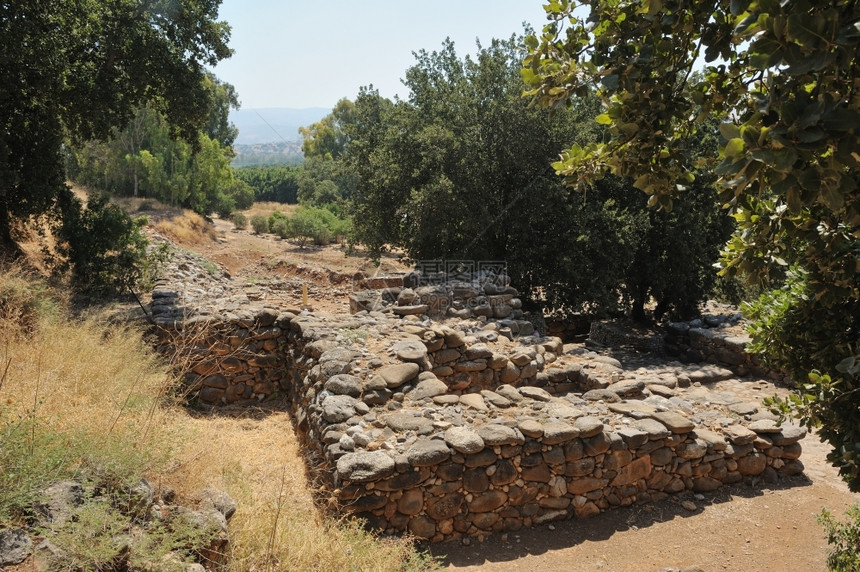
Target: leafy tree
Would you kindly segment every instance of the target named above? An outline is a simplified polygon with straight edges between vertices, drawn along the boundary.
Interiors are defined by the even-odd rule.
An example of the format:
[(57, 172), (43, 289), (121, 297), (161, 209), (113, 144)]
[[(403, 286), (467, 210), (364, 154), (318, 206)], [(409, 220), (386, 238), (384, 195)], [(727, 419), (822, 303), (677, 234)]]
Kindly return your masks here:
[[(563, 108), (593, 89), (598, 91), (605, 108), (595, 119), (606, 128), (606, 140), (570, 147), (553, 166), (573, 187), (586, 188), (608, 172), (635, 179), (634, 185), (650, 196), (649, 203), (670, 208), (694, 180), (694, 166), (684, 149), (710, 116), (723, 117), (719, 155), (709, 163), (720, 178), (720, 198), (737, 220), (738, 228), (725, 252), (722, 261), (726, 275), (740, 273), (759, 285), (780, 285), (790, 268), (793, 275), (780, 295), (782, 310), (760, 312), (755, 340), (775, 364), (784, 366), (798, 380), (810, 379), (800, 400), (802, 423), (822, 423), (822, 435), (835, 447), (829, 457), (854, 490), (860, 490), (860, 304), (860, 195), (857, 190), (860, 165), (860, 90), (858, 60), (860, 5), (856, 0), (779, 2), (775, 0), (716, 0), (697, 2), (659, 0), (574, 2), (554, 0), (545, 6), (550, 23), (527, 40), (529, 51), (522, 70), (533, 97), (543, 106)], [(692, 72), (698, 60), (704, 59), (704, 74)]]
[[(404, 247), (413, 259), (505, 260), (516, 285), (550, 311), (607, 314), (634, 309), (637, 318), (644, 318), (644, 305), (653, 295), (664, 307), (688, 314), (710, 287), (708, 270), (717, 259), (719, 246), (725, 242), (727, 219), (719, 216), (713, 191), (702, 180), (702, 200), (668, 217), (663, 213), (650, 213), (629, 191), (629, 182), (619, 177), (594, 182), (585, 195), (577, 196), (554, 175), (548, 165), (562, 145), (574, 139), (582, 144), (601, 140), (602, 128), (591, 120), (600, 102), (588, 94), (554, 116), (523, 99), (520, 69), (524, 54), (514, 39), (480, 49), (476, 58), (459, 58), (450, 41), (438, 52), (416, 54), (417, 63), (407, 70), (405, 82), (411, 91), (408, 101), (389, 102), (368, 88), (356, 98), (346, 158), (358, 178), (351, 206), (356, 237), (377, 252), (388, 244)], [(657, 229), (659, 217), (670, 218), (678, 239), (665, 240)], [(686, 152), (703, 152), (705, 141)]]
[(299, 179), (303, 169), (298, 166), (287, 167), (281, 166), (257, 167), (245, 167), (234, 169), (234, 174), (237, 179), (246, 182), (253, 191), (255, 201), (271, 201), (290, 204), (296, 204), (298, 200)]
[(306, 127), (299, 127), (299, 133), (303, 136), (302, 149), (303, 154), (306, 159), (314, 157), (333, 159), (337, 159), (345, 153), (348, 142), (348, 138), (345, 128), (352, 120), (355, 105), (349, 100), (344, 98), (337, 102), (331, 113), (318, 122)]
[(132, 219), (119, 206), (109, 203), (106, 195), (91, 197), (85, 209), (72, 194), (68, 199), (75, 202), (74, 208), (62, 208), (63, 220), (57, 222), (55, 229), (59, 244), (53, 259), (55, 270), (60, 272), (71, 271), (72, 284), (82, 290), (93, 292), (110, 292), (121, 293), (133, 288), (146, 279), (152, 279), (155, 267), (160, 262), (160, 252), (155, 252), (151, 255), (147, 253), (147, 241), (141, 230), (146, 223), (144, 216)]
[[(79, 209), (66, 186), (62, 153), (67, 134), (77, 142), (107, 137), (113, 128), (127, 125), (140, 105), (149, 101), (164, 114), (174, 130), (196, 143), (196, 134), (207, 118), (209, 95), (204, 84), (205, 68), (231, 55), (227, 43), (230, 27), (216, 20), (219, 0), (184, 0), (142, 3), (132, 0), (101, 2), (86, 0), (51, 2), (43, 0), (13, 0), (0, 3), (0, 200), (0, 246), (13, 249), (12, 226), (34, 215), (56, 213), (60, 208)], [(76, 216), (67, 212), (66, 220), (74, 220)]]

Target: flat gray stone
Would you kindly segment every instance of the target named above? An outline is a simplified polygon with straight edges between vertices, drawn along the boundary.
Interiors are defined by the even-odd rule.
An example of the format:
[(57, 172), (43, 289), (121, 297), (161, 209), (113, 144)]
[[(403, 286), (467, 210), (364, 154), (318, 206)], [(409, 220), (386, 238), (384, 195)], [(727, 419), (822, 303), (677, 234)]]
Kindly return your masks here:
[(457, 451), (466, 454), (473, 454), (481, 451), (484, 447), (484, 441), (477, 432), (465, 427), (452, 427), (445, 431), (444, 436), (445, 441), (453, 448)]
[(522, 433), (526, 436), (534, 438), (539, 438), (543, 436), (544, 430), (544, 424), (532, 419), (526, 419), (518, 422), (518, 427)]
[(523, 400), (523, 396), (518, 392), (516, 388), (508, 384), (499, 385), (495, 390), (496, 393), (504, 397), (514, 403), (518, 403)]
[(807, 433), (807, 428), (787, 423), (781, 426), (781, 431), (782, 432), (770, 435), (774, 445), (781, 447), (795, 443), (799, 441), (805, 437)]
[(507, 408), (514, 404), (508, 399), (495, 392), (488, 390), (482, 390), (480, 393), (486, 401), (496, 407), (501, 408)]
[(781, 432), (782, 428), (778, 426), (776, 421), (767, 419), (762, 419), (764, 420), (755, 421), (749, 424), (748, 428), (758, 434), (775, 434)]
[(651, 414), (652, 419), (657, 420), (668, 428), (674, 433), (679, 434), (687, 433), (691, 431), (695, 428), (695, 424), (690, 420), (682, 415), (674, 412), (666, 411), (664, 412), (656, 412)]
[(459, 401), (463, 405), (476, 410), (485, 412), (489, 410), (483, 398), (480, 394), (471, 393), (473, 394), (465, 394), (460, 396)]
[(433, 430), (432, 421), (422, 416), (417, 416), (410, 412), (404, 411), (399, 411), (384, 416), (383, 420), (393, 431), (402, 433), (408, 431), (415, 431), (419, 433), (428, 432)]
[(583, 399), (589, 401), (602, 401), (608, 403), (613, 403), (622, 401), (622, 398), (618, 394), (607, 389), (593, 389), (586, 392), (582, 395)]
[(695, 433), (696, 437), (707, 445), (709, 449), (713, 449), (715, 451), (724, 451), (728, 445), (723, 435), (703, 428), (696, 428)]
[(11, 529), (0, 530), (0, 567), (18, 564), (22, 562), (31, 554), (33, 547), (32, 541), (25, 530), (15, 528)]
[(363, 382), (360, 378), (349, 374), (338, 374), (329, 378), (324, 385), (325, 389), (335, 394), (342, 395), (348, 395), (352, 397), (357, 397), (361, 394)]
[(392, 312), (397, 315), (401, 316), (412, 315), (421, 315), (426, 314), (429, 308), (427, 305), (423, 304), (418, 305), (400, 306), (396, 306), (392, 307)]
[(691, 382), (708, 383), (730, 379), (734, 377), (734, 373), (729, 369), (709, 364), (699, 366), (696, 370), (687, 373)]
[(337, 462), (337, 472), (342, 479), (358, 482), (365, 482), (377, 480), (387, 477), (395, 472), (395, 463), (393, 458), (383, 451), (362, 451), (344, 454)]
[(444, 441), (437, 439), (418, 439), (406, 452), (406, 456), (408, 461), (411, 466), (429, 466), (436, 465), (445, 461), (450, 457), (451, 451)]
[(552, 399), (552, 395), (545, 390), (541, 388), (528, 386), (525, 386), (518, 389), (519, 393), (523, 396), (537, 401), (547, 402)]
[(551, 421), (544, 424), (543, 428), (544, 434), (541, 440), (545, 445), (554, 445), (567, 442), (579, 436), (581, 431), (573, 425), (560, 421)]
[(649, 439), (648, 435), (645, 431), (632, 427), (625, 427), (617, 431), (629, 448), (634, 449), (644, 445)]
[(589, 416), (581, 417), (576, 420), (574, 426), (580, 432), (580, 436), (584, 438), (588, 438), (596, 435), (602, 432), (604, 425), (600, 420), (595, 417)]
[(620, 361), (614, 358), (607, 356), (598, 355), (591, 359), (593, 361), (600, 364), (608, 365), (619, 370), (623, 370), (623, 367)]
[(356, 399), (347, 395), (334, 395), (326, 398), (322, 405), (323, 410), (322, 415), (324, 420), (330, 423), (337, 423), (345, 421), (355, 414), (355, 409)]
[(613, 403), (608, 405), (609, 410), (613, 412), (637, 419), (647, 418), (657, 411), (656, 408), (646, 403), (639, 401), (623, 401), (625, 402)]
[(672, 433), (665, 425), (651, 418), (635, 420), (632, 426), (635, 428), (645, 432), (648, 436), (649, 440), (654, 440), (663, 439), (670, 436)]
[(432, 379), (426, 379), (419, 381), (415, 389), (410, 395), (411, 399), (418, 401), (425, 398), (433, 398), (448, 393), (448, 386), (441, 380), (434, 376)]
[(517, 445), (524, 442), (523, 438), (515, 429), (500, 424), (493, 423), (484, 425), (477, 429), (477, 433), (483, 439), (485, 446)]
[(757, 436), (755, 432), (740, 424), (732, 424), (722, 428), (722, 431), (731, 442), (736, 445), (746, 445), (754, 442)]
[(464, 355), (467, 360), (488, 359), (492, 357), (493, 353), (486, 344), (478, 343), (469, 347), (465, 350)]
[(409, 362), (419, 362), (427, 356), (427, 349), (423, 342), (415, 341), (403, 341), (395, 344), (392, 349), (399, 359)]
[(387, 388), (392, 389), (399, 387), (415, 378), (418, 374), (420, 370), (419, 364), (413, 363), (403, 363), (380, 367), (377, 371), (377, 375), (384, 379), (386, 384)]
[(546, 407), (545, 411), (548, 416), (566, 419), (574, 419), (584, 415), (583, 411), (567, 403), (557, 402), (552, 402)]
[(642, 380), (636, 379), (630, 379), (628, 380), (623, 380), (612, 384), (607, 387), (607, 390), (611, 391), (622, 397), (627, 397), (641, 394), (646, 384)]
[(734, 403), (728, 405), (729, 410), (739, 415), (750, 415), (754, 414), (758, 412), (758, 406), (751, 403), (740, 402)]

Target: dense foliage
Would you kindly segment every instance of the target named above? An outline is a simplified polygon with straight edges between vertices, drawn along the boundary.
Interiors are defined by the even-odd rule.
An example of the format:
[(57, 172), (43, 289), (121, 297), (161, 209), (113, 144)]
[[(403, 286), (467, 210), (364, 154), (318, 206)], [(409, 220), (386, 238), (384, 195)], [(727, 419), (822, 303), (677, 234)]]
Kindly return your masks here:
[[(554, 166), (570, 185), (584, 189), (609, 172), (635, 179), (634, 185), (650, 195), (650, 203), (670, 208), (695, 179), (693, 163), (683, 150), (709, 117), (722, 115), (720, 154), (710, 163), (720, 180), (721, 200), (733, 213), (739, 225), (722, 259), (725, 274), (741, 273), (760, 285), (780, 285), (790, 268), (793, 272), (784, 289), (759, 305), (753, 315), (758, 323), (753, 332), (761, 350), (803, 383), (810, 376), (800, 403), (803, 423), (822, 423), (822, 435), (835, 447), (830, 457), (854, 490), (860, 490), (860, 300), (860, 71), (858, 64), (860, 5), (856, 0), (780, 2), (776, 0), (642, 0), (630, 2), (553, 0), (545, 6), (550, 22), (539, 35), (528, 38), (529, 52), (522, 71), (534, 97), (542, 106), (565, 108), (584, 94), (597, 89), (605, 107), (596, 122), (606, 126), (607, 139), (587, 145), (573, 144)], [(692, 73), (698, 59), (705, 59), (704, 74)]]
[(234, 170), (235, 177), (249, 185), (253, 191), (255, 201), (271, 201), (292, 204), (298, 203), (298, 179), (301, 167), (292, 167), (280, 166), (258, 167), (243, 167)]
[[(76, 143), (110, 135), (112, 129), (126, 126), (143, 103), (150, 102), (164, 115), (175, 130), (197, 144), (196, 134), (210, 116), (211, 102), (205, 81), (205, 68), (231, 55), (227, 43), (230, 27), (216, 20), (219, 0), (184, 0), (141, 4), (133, 0), (119, 0), (109, 3), (92, 0), (66, 0), (58, 2), (12, 0), (0, 4), (0, 248), (14, 248), (12, 228), (34, 215), (48, 214), (59, 220), (60, 209), (80, 209), (67, 188), (62, 153), (68, 136)], [(62, 218), (67, 221), (80, 220), (80, 216), (66, 212)]]
[(71, 180), (108, 193), (155, 198), (167, 204), (188, 208), (206, 217), (214, 212), (226, 217), (236, 208), (245, 209), (254, 202), (254, 192), (248, 184), (235, 176), (229, 164), (233, 154), (231, 145), (238, 131), (228, 120), (230, 108), (239, 105), (233, 87), (207, 73), (205, 82), (213, 100), (218, 103), (212, 109), (205, 127), (198, 132), (194, 144), (172, 136), (170, 127), (165, 116), (148, 104), (137, 109), (131, 121), (123, 129), (115, 129), (108, 141), (93, 141), (69, 150), (69, 176)]
[[(360, 92), (345, 128), (347, 135), (345, 162), (357, 177), (351, 203), (356, 238), (377, 252), (391, 244), (405, 249), (413, 260), (505, 261), (516, 285), (548, 310), (600, 314), (631, 310), (640, 319), (651, 296), (659, 300), (659, 313), (669, 309), (685, 314), (692, 312), (714, 281), (712, 266), (732, 224), (716, 209), (714, 192), (704, 179), (699, 184), (700, 200), (673, 214), (651, 212), (629, 192), (630, 183), (621, 177), (594, 182), (585, 196), (573, 193), (548, 168), (561, 146), (573, 139), (585, 144), (601, 140), (603, 130), (591, 120), (599, 102), (589, 93), (554, 115), (525, 101), (519, 70), (524, 53), (513, 38), (480, 49), (476, 58), (459, 58), (450, 40), (437, 52), (416, 54), (417, 63), (406, 71), (405, 83), (411, 92), (408, 101), (388, 101), (369, 88)], [(710, 144), (703, 138), (688, 154), (699, 153)]]

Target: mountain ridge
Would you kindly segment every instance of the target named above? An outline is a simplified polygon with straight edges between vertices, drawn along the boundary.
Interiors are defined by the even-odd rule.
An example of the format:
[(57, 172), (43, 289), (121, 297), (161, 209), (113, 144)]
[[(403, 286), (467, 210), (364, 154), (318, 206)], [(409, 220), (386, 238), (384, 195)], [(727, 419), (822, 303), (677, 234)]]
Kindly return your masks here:
[(240, 130), (235, 145), (251, 145), (268, 143), (302, 141), (298, 131), (299, 127), (308, 126), (318, 121), (330, 113), (331, 109), (319, 107), (311, 108), (254, 108), (234, 110), (230, 112), (229, 119)]

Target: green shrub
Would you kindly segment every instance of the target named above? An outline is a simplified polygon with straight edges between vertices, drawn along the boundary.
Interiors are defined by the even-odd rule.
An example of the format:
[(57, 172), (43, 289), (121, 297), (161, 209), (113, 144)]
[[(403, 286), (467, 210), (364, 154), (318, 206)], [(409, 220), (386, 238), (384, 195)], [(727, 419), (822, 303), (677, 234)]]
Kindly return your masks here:
[(71, 272), (72, 283), (77, 289), (92, 292), (120, 292), (136, 289), (154, 270), (159, 262), (147, 252), (148, 242), (141, 230), (147, 223), (146, 217), (131, 218), (120, 206), (109, 203), (106, 195), (91, 197), (85, 209), (80, 200), (69, 192), (63, 199), (60, 206), (61, 218), (60, 224), (54, 230), (58, 239), (58, 244), (51, 260), (55, 273)]
[(270, 214), (268, 220), (269, 228), (272, 229), (276, 222), (280, 220), (286, 221), (290, 218), (285, 214), (279, 211), (275, 211)]
[(289, 220), (285, 218), (277, 218), (272, 222), (270, 224), (270, 232), (284, 239), (291, 237), (292, 235), (291, 225)]
[(843, 522), (836, 520), (828, 510), (824, 509), (817, 517), (818, 523), (823, 526), (828, 536), (828, 542), (830, 546), (827, 562), (829, 570), (836, 572), (860, 572), (860, 505), (854, 505), (845, 513), (848, 520)]
[(248, 217), (244, 214), (240, 212), (234, 212), (231, 218), (235, 228), (239, 230), (243, 230), (247, 229), (249, 222)]
[(268, 219), (264, 216), (259, 214), (251, 216), (250, 223), (251, 227), (254, 233), (259, 234), (264, 234), (269, 232), (269, 224)]

